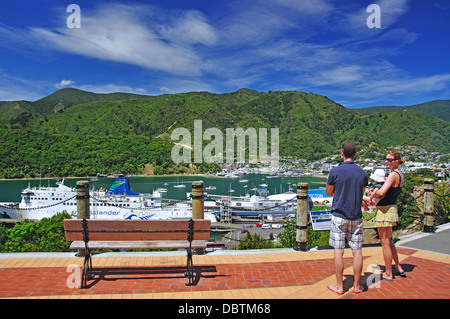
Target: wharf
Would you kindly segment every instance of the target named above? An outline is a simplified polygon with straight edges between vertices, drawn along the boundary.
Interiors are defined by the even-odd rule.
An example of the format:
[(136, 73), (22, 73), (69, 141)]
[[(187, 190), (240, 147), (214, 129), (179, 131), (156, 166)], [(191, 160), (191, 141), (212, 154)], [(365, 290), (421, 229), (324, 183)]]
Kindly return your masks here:
[(0, 219), (0, 224), (6, 225), (7, 224), (15, 224), (19, 222), (21, 222), (21, 220), (19, 219), (2, 218), (0, 218)]
[[(350, 249), (346, 249), (344, 256), (345, 263), (344, 278), (345, 295), (338, 296), (328, 290), (327, 285), (335, 283), (333, 255), (333, 249), (319, 248), (312, 249), (307, 252), (298, 252), (291, 249), (279, 249), (238, 251), (230, 250), (216, 251), (202, 255), (194, 256), (194, 265), (202, 269), (197, 286), (184, 286), (187, 281), (180, 266), (185, 265), (185, 251), (163, 252), (126, 252), (97, 254), (93, 258), (94, 267), (100, 269), (102, 280), (94, 280), (88, 289), (69, 288), (71, 270), (82, 265), (84, 259), (75, 257), (73, 253), (0, 253), (0, 298), (42, 299), (174, 299), (183, 304), (193, 299), (201, 299), (205, 305), (208, 300), (235, 299), (266, 299), (267, 304), (275, 300), (290, 299), (450, 299), (450, 255), (447, 250), (450, 224), (440, 226), (435, 234), (420, 233), (400, 239), (396, 244), (402, 266), (407, 274), (407, 278), (396, 276), (393, 282), (373, 280), (375, 265), (384, 265), (381, 246), (363, 246), (364, 261), (362, 283), (365, 292), (358, 296), (353, 293), (353, 275), (351, 253)], [(110, 270), (119, 267), (126, 272), (116, 277)], [(432, 247), (421, 247), (422, 242), (433, 242)]]

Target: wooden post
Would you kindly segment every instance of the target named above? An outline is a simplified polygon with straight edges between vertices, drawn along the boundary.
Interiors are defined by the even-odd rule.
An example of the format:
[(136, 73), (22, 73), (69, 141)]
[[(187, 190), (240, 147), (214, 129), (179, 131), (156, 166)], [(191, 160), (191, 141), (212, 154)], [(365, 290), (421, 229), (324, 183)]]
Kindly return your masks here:
[[(197, 219), (204, 219), (204, 182), (202, 181), (193, 181), (192, 184), (192, 217), (194, 220)], [(204, 254), (205, 250), (202, 248), (195, 248), (197, 249), (193, 249), (194, 253), (198, 255), (200, 254)]]
[(308, 183), (298, 183), (297, 186), (297, 222), (296, 226), (297, 230), (296, 235), (296, 244), (293, 250), (302, 251), (308, 251), (307, 240), (308, 213)]
[(428, 178), (424, 180), (424, 186), (423, 184), (424, 192), (423, 208), (424, 220), (424, 225), (423, 232), (429, 233), (433, 233), (434, 231), (434, 180)]
[(204, 219), (204, 182), (202, 181), (193, 181), (192, 184), (192, 214), (193, 219)]
[[(76, 185), (77, 193), (77, 219), (89, 219), (90, 217), (90, 205), (89, 201), (90, 196), (89, 191), (89, 181), (77, 181)], [(86, 253), (85, 249), (78, 249), (77, 256), (82, 257), (83, 257), (87, 254)]]

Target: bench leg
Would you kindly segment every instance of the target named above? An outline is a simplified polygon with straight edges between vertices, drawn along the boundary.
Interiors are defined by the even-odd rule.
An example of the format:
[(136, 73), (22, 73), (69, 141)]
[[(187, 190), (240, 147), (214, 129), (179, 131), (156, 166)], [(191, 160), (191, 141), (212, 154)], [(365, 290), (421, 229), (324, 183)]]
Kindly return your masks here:
[(191, 248), (188, 248), (187, 255), (187, 265), (186, 269), (185, 276), (188, 277), (189, 282), (185, 284), (187, 285), (185, 286), (191, 286), (196, 285), (194, 282), (194, 270), (192, 256), (192, 252)]
[(82, 275), (81, 288), (87, 288), (87, 280), (93, 279), (92, 278), (92, 265), (91, 252), (89, 251), (87, 251), (85, 256), (84, 259)]

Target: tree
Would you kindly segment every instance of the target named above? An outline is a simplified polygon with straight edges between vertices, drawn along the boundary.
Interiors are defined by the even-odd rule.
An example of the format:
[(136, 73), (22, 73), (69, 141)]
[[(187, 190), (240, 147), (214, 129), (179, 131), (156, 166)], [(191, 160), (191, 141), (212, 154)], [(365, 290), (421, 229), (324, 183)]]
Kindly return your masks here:
[(296, 242), (296, 218), (290, 218), (286, 213), (286, 218), (284, 223), (283, 224), (283, 231), (280, 233), (279, 238), (282, 246), (288, 248), (292, 248), (295, 246)]
[(417, 186), (416, 182), (412, 174), (404, 174), (404, 185), (402, 191), (397, 200), (398, 211), (399, 219), (398, 225), (400, 228), (404, 228), (410, 225), (419, 218), (423, 218), (419, 207), (416, 200), (412, 195), (415, 187)]
[(273, 242), (269, 240), (266, 240), (256, 233), (252, 235), (249, 231), (243, 239), (241, 239), (238, 246), (238, 250), (257, 249), (263, 249), (274, 248), (275, 246)]
[(449, 222), (450, 216), (450, 184), (446, 183), (439, 184), (435, 184), (434, 193), (434, 199), (435, 199), (434, 203), (435, 225), (440, 225)]
[[(296, 218), (291, 218), (287, 216), (286, 221), (283, 225), (283, 232), (279, 235), (280, 241), (283, 247), (289, 248), (293, 248), (296, 244)], [(309, 247), (320, 246), (328, 246), (329, 240), (329, 231), (314, 231), (311, 225), (309, 225), (307, 231), (307, 244)]]
[(0, 227), (0, 252), (56, 252), (69, 251), (69, 247), (70, 243), (65, 240), (64, 231), (63, 220), (72, 218), (68, 213), (61, 213), (55, 215), (50, 218), (45, 218), (37, 222), (28, 220), (25, 220), (21, 223), (17, 223), (12, 229), (7, 229), (4, 227)]

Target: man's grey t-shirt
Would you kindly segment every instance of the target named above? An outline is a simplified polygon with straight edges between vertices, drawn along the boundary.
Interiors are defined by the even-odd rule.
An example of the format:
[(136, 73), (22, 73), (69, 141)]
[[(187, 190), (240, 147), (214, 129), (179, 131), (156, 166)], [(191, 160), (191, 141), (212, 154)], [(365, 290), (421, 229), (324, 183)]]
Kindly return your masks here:
[(329, 185), (334, 185), (334, 195), (331, 212), (334, 216), (350, 220), (362, 219), (361, 207), (364, 187), (366, 187), (368, 183), (368, 178), (366, 172), (352, 161), (347, 162), (342, 162), (339, 166), (332, 168), (328, 176), (327, 183)]

